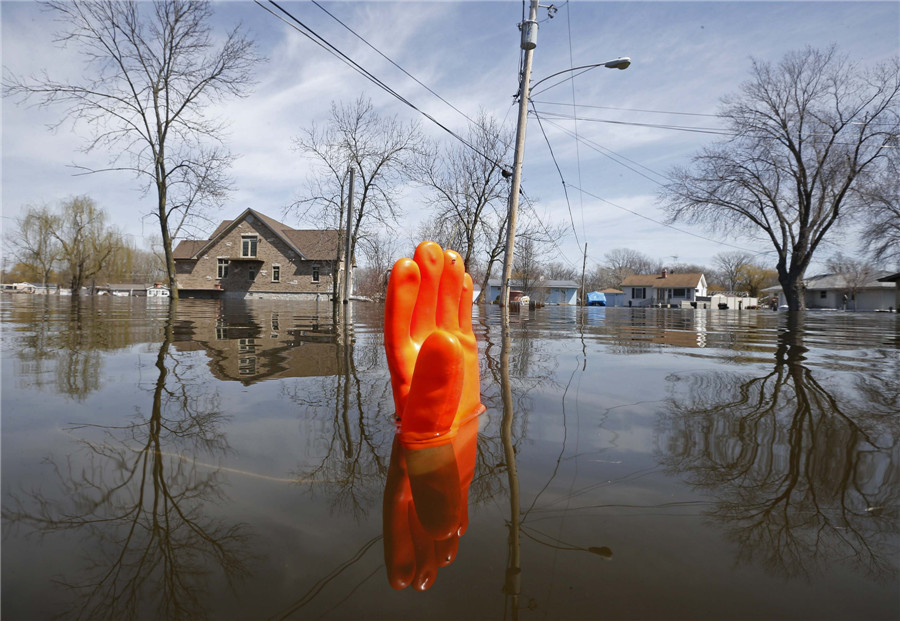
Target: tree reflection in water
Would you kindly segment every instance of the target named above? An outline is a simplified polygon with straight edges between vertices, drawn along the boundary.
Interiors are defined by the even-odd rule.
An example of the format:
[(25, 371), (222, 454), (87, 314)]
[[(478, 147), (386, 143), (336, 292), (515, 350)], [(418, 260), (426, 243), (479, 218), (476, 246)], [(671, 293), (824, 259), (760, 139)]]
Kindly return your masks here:
[(717, 501), (710, 515), (726, 525), (728, 536), (738, 544), (741, 562), (761, 562), (772, 573), (786, 577), (808, 575), (827, 562), (851, 563), (874, 579), (891, 579), (897, 576), (898, 505), (900, 498), (897, 457), (900, 433), (898, 369), (898, 352), (878, 352), (882, 359), (841, 386), (838, 376), (817, 378), (807, 364), (801, 317), (791, 319), (778, 338), (774, 369), (758, 378), (727, 372), (670, 376), (672, 391), (667, 412), (661, 422), (660, 448), (663, 462), (673, 473), (686, 474), (689, 482), (711, 493)]
[(8, 525), (44, 536), (69, 531), (75, 532), (89, 552), (89, 563), (61, 578), (61, 583), (70, 589), (76, 602), (67, 611), (72, 617), (121, 619), (150, 616), (161, 618), (201, 618), (206, 615), (201, 601), (208, 575), (220, 570), (229, 583), (246, 573), (248, 536), (243, 525), (230, 525), (208, 515), (206, 504), (222, 499), (219, 470), (208, 463), (228, 452), (228, 443), (220, 428), (225, 419), (216, 394), (204, 391), (205, 384), (193, 378), (193, 367), (169, 352), (172, 336), (172, 319), (170, 315), (155, 363), (158, 374), (152, 388), (152, 405), (149, 417), (138, 411), (131, 421), (115, 426), (76, 424), (66, 430), (79, 440), (80, 451), (62, 461), (51, 456), (47, 460), (59, 489), (50, 494), (42, 490), (13, 497), (2, 513)]

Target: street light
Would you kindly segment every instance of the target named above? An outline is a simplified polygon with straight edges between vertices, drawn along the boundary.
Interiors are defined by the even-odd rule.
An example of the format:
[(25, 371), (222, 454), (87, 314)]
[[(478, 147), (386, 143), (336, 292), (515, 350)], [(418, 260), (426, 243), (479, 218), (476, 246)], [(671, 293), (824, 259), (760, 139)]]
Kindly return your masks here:
[[(520, 188), (528, 105), (530, 93), (530, 80), (533, 52), (536, 45), (538, 0), (531, 0), (529, 19), (522, 24), (522, 35), (521, 46), (524, 51), (524, 58), (513, 168), (508, 211), (507, 239), (504, 256), (503, 273), (501, 284), (500, 303), (503, 309), (502, 314), (504, 327), (509, 323), (509, 295), (518, 204)], [(602, 66), (606, 68), (624, 70), (632, 63), (629, 57), (622, 57), (605, 62), (567, 69), (550, 75), (536, 82), (535, 86), (548, 79), (562, 74), (581, 70), (585, 71)]]

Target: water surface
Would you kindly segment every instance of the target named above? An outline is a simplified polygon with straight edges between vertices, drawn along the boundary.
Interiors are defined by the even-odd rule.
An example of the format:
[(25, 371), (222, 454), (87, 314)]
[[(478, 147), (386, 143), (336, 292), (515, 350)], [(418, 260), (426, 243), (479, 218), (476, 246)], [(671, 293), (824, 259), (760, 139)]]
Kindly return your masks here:
[[(895, 314), (692, 311), (553, 307), (515, 315), (505, 344), (495, 307), (476, 313), (483, 400), (487, 409), (474, 430), (440, 452), (407, 454), (394, 445), (393, 404), (382, 344), (382, 306), (355, 304), (350, 330), (333, 323), (326, 303), (181, 301), (177, 310), (139, 298), (97, 298), (73, 308), (70, 299), (8, 294), (0, 298), (2, 325), (2, 617), (6, 619), (78, 618), (345, 619), (900, 619), (898, 568), (900, 524), (900, 338)], [(403, 566), (430, 588), (398, 589)], [(435, 534), (444, 522), (453, 525), (453, 537)]]

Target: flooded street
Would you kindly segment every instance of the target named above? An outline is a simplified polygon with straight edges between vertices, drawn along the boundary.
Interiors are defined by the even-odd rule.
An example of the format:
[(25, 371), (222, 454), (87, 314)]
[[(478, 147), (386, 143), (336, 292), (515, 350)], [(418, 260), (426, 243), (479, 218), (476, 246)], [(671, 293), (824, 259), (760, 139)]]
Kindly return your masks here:
[[(5, 295), (0, 299), (2, 322), (2, 619), (52, 618), (383, 619), (900, 619), (900, 325), (896, 314), (760, 312), (551, 307), (516, 314), (505, 344), (496, 307), (474, 311), (485, 413), (440, 452), (409, 454), (394, 445), (393, 401), (382, 341), (383, 306), (353, 303), (351, 330), (333, 326), (328, 303), (181, 301), (173, 317), (167, 305), (132, 297), (84, 299), (79, 309), (53, 296)], [(449, 538), (434, 534), (445, 521), (455, 534)]]

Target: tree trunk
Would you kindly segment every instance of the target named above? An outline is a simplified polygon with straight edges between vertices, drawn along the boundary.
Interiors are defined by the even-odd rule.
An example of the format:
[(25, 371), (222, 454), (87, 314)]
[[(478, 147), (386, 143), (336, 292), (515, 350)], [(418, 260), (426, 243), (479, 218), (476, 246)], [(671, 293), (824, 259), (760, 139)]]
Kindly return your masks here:
[(805, 309), (805, 303), (802, 273), (790, 271), (786, 272), (779, 268), (779, 281), (782, 287), (787, 303), (789, 311), (799, 311)]

